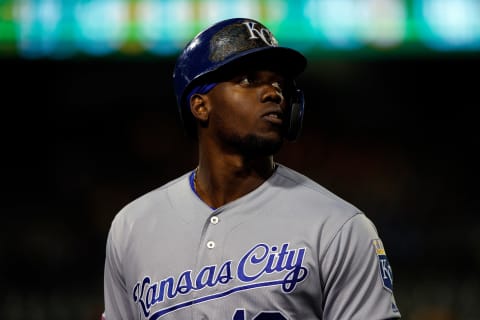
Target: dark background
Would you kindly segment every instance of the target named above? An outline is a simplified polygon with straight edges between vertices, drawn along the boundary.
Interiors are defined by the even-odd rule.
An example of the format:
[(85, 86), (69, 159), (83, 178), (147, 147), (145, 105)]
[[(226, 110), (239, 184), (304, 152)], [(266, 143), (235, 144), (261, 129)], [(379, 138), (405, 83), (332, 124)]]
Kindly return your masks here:
[[(97, 319), (103, 309), (103, 271), (105, 240), (111, 220), (121, 207), (137, 197), (194, 168), (196, 164), (196, 146), (184, 136), (177, 115), (171, 79), (174, 59), (141, 58), (78, 59), (69, 61), (8, 59), (0, 60), (0, 90), (2, 153), (2, 222), (0, 226), (0, 319)], [(480, 284), (480, 227), (478, 191), (478, 123), (480, 58), (471, 55), (444, 55), (437, 57), (366, 57), (354, 59), (314, 59), (297, 84), (304, 89), (307, 101), (303, 134), (298, 142), (286, 144), (276, 160), (310, 177), (360, 208), (374, 221), (386, 247), (394, 272), (397, 302), (405, 319), (479, 319)]]

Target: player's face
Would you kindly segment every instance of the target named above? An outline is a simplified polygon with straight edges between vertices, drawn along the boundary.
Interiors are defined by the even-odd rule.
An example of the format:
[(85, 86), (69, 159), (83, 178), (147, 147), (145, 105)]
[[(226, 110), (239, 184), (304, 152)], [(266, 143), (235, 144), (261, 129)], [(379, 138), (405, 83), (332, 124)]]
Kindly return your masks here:
[(258, 155), (270, 155), (276, 153), (282, 145), (283, 139), (283, 127), (286, 116), (286, 105), (284, 93), (286, 79), (277, 72), (265, 70), (254, 70), (239, 73), (225, 81), (218, 84), (209, 94), (209, 100), (212, 107), (209, 120), (209, 126), (213, 131), (217, 139), (224, 145), (235, 149), (245, 154)]

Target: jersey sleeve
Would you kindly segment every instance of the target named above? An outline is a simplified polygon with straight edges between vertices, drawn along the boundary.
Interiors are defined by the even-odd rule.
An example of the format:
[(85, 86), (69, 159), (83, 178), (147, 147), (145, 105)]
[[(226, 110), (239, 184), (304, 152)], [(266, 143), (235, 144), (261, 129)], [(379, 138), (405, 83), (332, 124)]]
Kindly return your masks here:
[(375, 320), (400, 318), (400, 314), (396, 305), (393, 293), (393, 275), (385, 251), (372, 222), (363, 214), (357, 214), (345, 223), (332, 240), (320, 262), (321, 268), (321, 276), (324, 287), (324, 299), (323, 304), (324, 320), (343, 319), (366, 319)]
[(130, 305), (128, 297), (128, 292), (126, 286), (125, 279), (122, 273), (122, 263), (121, 259), (122, 255), (119, 249), (120, 245), (120, 238), (119, 236), (120, 230), (117, 230), (115, 223), (119, 221), (114, 221), (108, 235), (106, 249), (106, 254), (104, 276), (104, 302), (105, 310), (103, 316), (104, 320), (128, 320), (135, 319), (130, 309)]

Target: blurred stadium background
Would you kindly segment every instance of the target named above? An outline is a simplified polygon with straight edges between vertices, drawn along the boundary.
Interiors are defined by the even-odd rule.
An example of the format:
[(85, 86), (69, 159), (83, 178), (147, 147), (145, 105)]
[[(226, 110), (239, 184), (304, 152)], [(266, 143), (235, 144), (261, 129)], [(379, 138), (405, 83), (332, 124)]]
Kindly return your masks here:
[(298, 80), (308, 99), (303, 135), (297, 143), (287, 144), (276, 160), (304, 173), (364, 210), (375, 222), (386, 247), (394, 271), (396, 299), (405, 319), (426, 320), (480, 319), (480, 224), (478, 188), (478, 123), (480, 59), (480, 1), (476, 0), (266, 0), (260, 1), (200, 0), (96, 0), (35, 0), (0, 1), (0, 87), (3, 201), (0, 228), (0, 319), (97, 320), (103, 309), (102, 285), (105, 240), (112, 217), (124, 204), (196, 166), (195, 145), (184, 137), (176, 111), (171, 78), (175, 56), (193, 35), (216, 20), (236, 16), (256, 17), (273, 30), (281, 44), (296, 47), (309, 57), (308, 71)]

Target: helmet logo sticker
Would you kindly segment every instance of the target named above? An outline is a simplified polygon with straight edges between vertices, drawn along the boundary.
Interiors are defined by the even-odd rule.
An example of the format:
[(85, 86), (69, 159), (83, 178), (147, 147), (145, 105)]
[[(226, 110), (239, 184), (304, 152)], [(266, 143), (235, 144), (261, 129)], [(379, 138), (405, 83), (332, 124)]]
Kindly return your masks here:
[(250, 38), (248, 39), (256, 39), (260, 38), (266, 44), (270, 46), (278, 46), (278, 43), (271, 32), (267, 29), (263, 27), (258, 30), (256, 27), (257, 23), (250, 21), (248, 21), (243, 23), (247, 28), (250, 34)]
[(234, 23), (226, 26), (213, 35), (210, 41), (210, 49), (209, 60), (213, 62), (218, 62), (223, 61), (228, 58), (249, 50), (264, 47), (274, 47), (278, 46), (278, 42), (273, 35), (267, 28), (260, 24), (252, 21), (247, 21), (240, 23)]

